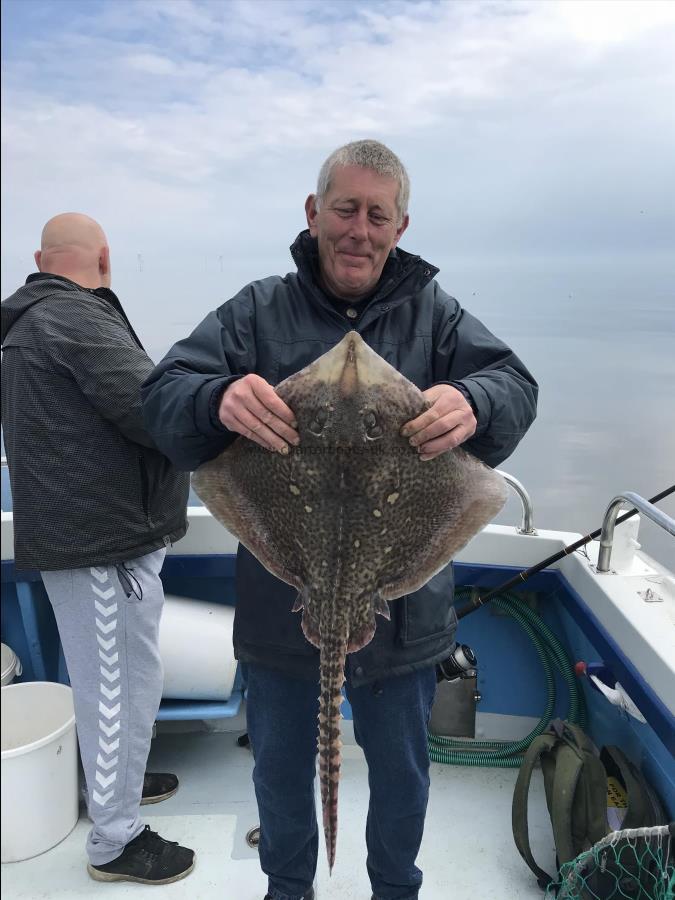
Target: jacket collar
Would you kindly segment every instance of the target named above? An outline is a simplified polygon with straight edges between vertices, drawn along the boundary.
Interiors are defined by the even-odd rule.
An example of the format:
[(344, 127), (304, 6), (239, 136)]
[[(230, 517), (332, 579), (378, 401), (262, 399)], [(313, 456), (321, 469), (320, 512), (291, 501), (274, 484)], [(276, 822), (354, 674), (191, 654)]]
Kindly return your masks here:
[(67, 277), (45, 272), (37, 272), (28, 276), (26, 280), (26, 284), (32, 283), (43, 280), (56, 281), (63, 282), (65, 288), (69, 287), (79, 291), (85, 291), (92, 294), (110, 304), (122, 317), (132, 337), (141, 349), (144, 349), (142, 344), (135, 332), (117, 296), (111, 289), (106, 287), (92, 288), (87, 288), (80, 285)]
[[(428, 263), (420, 256), (411, 254), (399, 248), (394, 248), (389, 255), (376, 288), (364, 305), (369, 308), (387, 298), (387, 306), (380, 309), (385, 311), (410, 299), (438, 273), (439, 269)], [(316, 239), (310, 236), (309, 230), (303, 230), (289, 248), (298, 269), (300, 279), (311, 288), (313, 296), (330, 305), (329, 301), (318, 280), (319, 267), (318, 246)]]

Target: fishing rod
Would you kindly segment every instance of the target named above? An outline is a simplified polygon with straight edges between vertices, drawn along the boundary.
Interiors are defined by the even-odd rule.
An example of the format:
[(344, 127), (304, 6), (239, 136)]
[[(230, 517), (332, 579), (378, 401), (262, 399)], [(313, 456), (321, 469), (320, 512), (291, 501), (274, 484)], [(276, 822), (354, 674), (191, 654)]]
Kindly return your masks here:
[[(498, 595), (526, 581), (532, 576), (582, 547), (599, 536), (602, 531), (602, 527), (581, 538), (533, 566), (524, 570), (498, 587), (490, 591), (482, 597), (475, 597), (463, 607), (457, 611), (457, 619), (461, 619), (467, 615), (477, 610)], [(675, 485), (672, 485), (650, 499), (649, 503), (654, 504), (675, 492)], [(636, 508), (632, 508), (616, 519), (616, 526), (639, 512)]]

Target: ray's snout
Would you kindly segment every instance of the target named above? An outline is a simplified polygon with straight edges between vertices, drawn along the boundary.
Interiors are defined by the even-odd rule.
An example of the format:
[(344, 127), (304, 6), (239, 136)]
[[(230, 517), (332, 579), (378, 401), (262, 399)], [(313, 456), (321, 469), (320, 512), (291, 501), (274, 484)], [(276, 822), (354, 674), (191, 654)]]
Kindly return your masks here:
[(359, 389), (400, 377), (396, 371), (368, 346), (357, 332), (350, 331), (331, 349), (300, 374), (301, 377), (311, 377), (312, 381), (322, 382), (336, 389), (341, 398), (351, 398)]
[(344, 352), (344, 363), (339, 382), (339, 392), (342, 397), (349, 397), (356, 391), (359, 381), (359, 371), (357, 345), (351, 334), (344, 339), (342, 343), (347, 342)]

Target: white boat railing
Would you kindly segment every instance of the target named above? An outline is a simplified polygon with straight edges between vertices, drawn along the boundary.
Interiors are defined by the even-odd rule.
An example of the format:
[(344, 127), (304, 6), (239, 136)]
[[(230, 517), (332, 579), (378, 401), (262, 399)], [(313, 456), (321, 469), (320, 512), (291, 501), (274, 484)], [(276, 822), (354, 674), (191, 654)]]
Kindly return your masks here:
[[(633, 492), (624, 492), (614, 497), (607, 509), (603, 522), (600, 540), (600, 548), (596, 572), (605, 573), (609, 571), (615, 525), (621, 506), (629, 503), (670, 534), (675, 536), (675, 520), (639, 495)], [(518, 533), (530, 535), (536, 534), (534, 523), (534, 513), (532, 501), (524, 485), (513, 476), (501, 470), (496, 470), (520, 498), (522, 506), (522, 521)], [(0, 459), (1, 466), (8, 467), (7, 458), (3, 455)]]
[[(675, 520), (641, 496), (629, 490), (614, 497), (607, 508), (603, 521), (597, 567), (597, 573), (609, 573), (615, 526), (622, 505), (631, 504), (640, 512), (671, 535), (675, 537)], [(518, 530), (520, 534), (535, 535), (533, 505), (529, 494), (520, 481), (513, 476), (501, 470), (496, 470), (520, 498), (523, 512), (521, 526)], [(2, 456), (0, 462), (5, 468), (8, 464), (6, 457)]]
[[(537, 534), (534, 525), (534, 516), (533, 505), (529, 494), (520, 481), (513, 476), (501, 470), (496, 470), (520, 498), (523, 512), (521, 526), (518, 530), (523, 534)], [(7, 457), (1, 456), (0, 462), (3, 467), (8, 467)]]

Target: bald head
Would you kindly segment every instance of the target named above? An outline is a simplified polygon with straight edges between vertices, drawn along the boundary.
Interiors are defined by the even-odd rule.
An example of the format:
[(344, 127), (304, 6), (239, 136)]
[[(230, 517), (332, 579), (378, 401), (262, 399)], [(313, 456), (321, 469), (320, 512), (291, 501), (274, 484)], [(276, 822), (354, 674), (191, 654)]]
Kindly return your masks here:
[(110, 287), (110, 273), (109, 252), (106, 237), (100, 225), (93, 219), (83, 214), (75, 213), (64, 213), (51, 218), (43, 228), (41, 239), (41, 249), (35, 252), (35, 260), (39, 271), (67, 277), (85, 288)]

